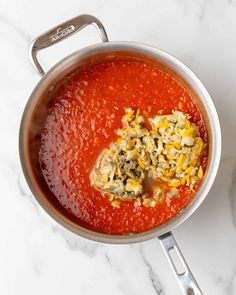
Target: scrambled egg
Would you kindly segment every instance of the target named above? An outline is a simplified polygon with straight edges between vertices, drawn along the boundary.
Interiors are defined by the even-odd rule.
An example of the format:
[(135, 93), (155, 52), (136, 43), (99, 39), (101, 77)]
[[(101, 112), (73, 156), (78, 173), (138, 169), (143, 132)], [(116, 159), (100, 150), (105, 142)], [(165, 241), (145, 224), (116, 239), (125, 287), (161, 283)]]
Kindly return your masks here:
[(116, 131), (120, 138), (103, 152), (91, 174), (91, 182), (93, 186), (107, 193), (114, 207), (119, 207), (121, 199), (135, 199), (135, 206), (143, 205), (149, 207), (153, 207), (164, 198), (164, 190), (157, 186), (154, 191), (151, 198), (147, 198), (144, 183), (146, 177), (162, 181), (169, 187), (168, 196), (174, 198), (178, 196), (178, 187), (185, 184), (191, 188), (203, 178), (203, 170), (200, 164), (200, 158), (205, 146), (205, 145), (199, 134), (198, 127), (189, 121), (189, 115), (176, 111), (169, 115), (159, 115), (149, 119), (152, 128), (149, 132), (144, 126), (145, 120), (139, 109), (135, 111), (129, 108), (125, 110), (122, 120), (124, 128)]

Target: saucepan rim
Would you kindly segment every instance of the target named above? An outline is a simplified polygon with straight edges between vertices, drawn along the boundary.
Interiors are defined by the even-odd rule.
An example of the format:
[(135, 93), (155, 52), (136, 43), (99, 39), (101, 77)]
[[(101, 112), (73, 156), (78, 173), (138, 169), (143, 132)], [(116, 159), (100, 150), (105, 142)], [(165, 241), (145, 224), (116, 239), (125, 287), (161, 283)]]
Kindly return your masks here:
[[(99, 242), (115, 244), (124, 244), (140, 242), (158, 237), (172, 230), (183, 222), (194, 213), (206, 197), (213, 183), (216, 176), (220, 160), (221, 152), (221, 130), (218, 115), (213, 102), (208, 92), (203, 84), (195, 74), (184, 64), (178, 59), (165, 51), (149, 45), (141, 43), (125, 41), (112, 41), (108, 42), (95, 44), (82, 48), (67, 56), (52, 67), (42, 78), (36, 86), (29, 98), (22, 116), (19, 135), (19, 151), (21, 163), (26, 180), (34, 196), (38, 202), (50, 216), (60, 224), (69, 230), (82, 237)], [(206, 110), (210, 124), (211, 134), (211, 150), (210, 161), (208, 164), (208, 171), (199, 190), (196, 194), (192, 202), (178, 215), (174, 218), (160, 226), (151, 230), (145, 232), (129, 235), (116, 235), (106, 234), (90, 230), (79, 225), (72, 221), (50, 205), (46, 198), (36, 186), (34, 181), (31, 176), (29, 158), (26, 152), (26, 137), (27, 132), (26, 119), (39, 92), (41, 87), (45, 87), (55, 72), (61, 70), (74, 60), (87, 55), (105, 51), (110, 52), (115, 51), (124, 50), (128, 52), (141, 52), (153, 57), (158, 61), (163, 60), (171, 67), (182, 75), (187, 82), (195, 86), (201, 94), (199, 96)]]

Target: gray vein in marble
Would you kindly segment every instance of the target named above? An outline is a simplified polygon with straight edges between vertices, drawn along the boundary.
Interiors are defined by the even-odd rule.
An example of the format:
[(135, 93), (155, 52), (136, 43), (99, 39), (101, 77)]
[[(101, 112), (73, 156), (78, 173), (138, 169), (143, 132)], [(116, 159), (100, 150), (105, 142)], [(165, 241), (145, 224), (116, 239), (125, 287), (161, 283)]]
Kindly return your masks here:
[(236, 1), (234, 0), (228, 0), (228, 4), (233, 5), (231, 6), (236, 7)]
[(157, 275), (153, 269), (153, 268), (145, 256), (143, 249), (143, 245), (141, 243), (140, 246), (140, 252), (142, 259), (144, 263), (148, 269), (149, 278), (153, 287), (155, 294), (160, 295), (164, 295), (165, 293), (160, 281)]
[(33, 269), (34, 273), (38, 276), (41, 275), (41, 269), (39, 263), (34, 263), (33, 265)]
[(205, 14), (206, 8), (207, 0), (203, 0), (201, 5), (199, 17), (200, 20), (203, 20)]
[(20, 194), (25, 197), (31, 197), (31, 193), (30, 195), (25, 189), (22, 183), (21, 184), (22, 175), (20, 174), (17, 179), (17, 183)]
[(111, 260), (107, 252), (105, 252), (104, 255), (106, 260), (111, 267), (112, 265)]
[(236, 270), (235, 270), (232, 275), (229, 281), (228, 286), (226, 292), (227, 295), (235, 295), (236, 289)]
[(229, 190), (230, 202), (232, 213), (233, 224), (236, 230), (236, 166), (235, 166), (233, 171), (232, 178), (232, 182)]
[(23, 180), (22, 181), (23, 177), (23, 174), (19, 174), (18, 178), (17, 179), (17, 185), (20, 195), (24, 197), (27, 197), (33, 205), (37, 212), (38, 214), (39, 212), (39, 205), (36, 201), (32, 194), (26, 190), (26, 189), (23, 183), (22, 184)]
[(92, 258), (93, 257), (96, 255), (96, 252), (100, 244), (95, 242), (89, 241), (85, 239), (75, 235), (71, 233), (67, 230), (63, 228), (59, 228), (61, 227), (54, 225), (53, 224), (52, 229), (54, 233), (59, 233), (60, 235), (66, 243), (69, 249), (73, 251), (80, 251), (87, 255), (87, 256)]
[(178, 0), (179, 4), (182, 9), (183, 13), (183, 15), (187, 16), (191, 11), (191, 5), (196, 5), (197, 7), (195, 14), (196, 18), (197, 17), (201, 22), (204, 17), (206, 8), (207, 0), (198, 0), (194, 2), (195, 1), (190, 2), (192, 1), (182, 0)]
[(10, 20), (8, 19), (4, 16), (0, 15), (0, 22), (4, 23), (8, 26), (12, 27), (18, 34), (21, 38), (25, 40), (29, 45), (31, 41), (31, 38), (29, 34), (27, 33), (20, 27)]
[(178, 0), (179, 5), (182, 9), (184, 15), (187, 15), (188, 11), (188, 5), (186, 1), (184, 0)]
[(106, 246), (104, 244), (100, 244), (100, 248), (103, 249), (103, 254), (105, 258), (105, 259), (110, 267), (118, 274), (120, 275), (118, 276), (122, 276), (123, 274), (123, 270), (119, 267), (115, 265), (112, 261), (112, 260), (109, 256), (106, 250)]

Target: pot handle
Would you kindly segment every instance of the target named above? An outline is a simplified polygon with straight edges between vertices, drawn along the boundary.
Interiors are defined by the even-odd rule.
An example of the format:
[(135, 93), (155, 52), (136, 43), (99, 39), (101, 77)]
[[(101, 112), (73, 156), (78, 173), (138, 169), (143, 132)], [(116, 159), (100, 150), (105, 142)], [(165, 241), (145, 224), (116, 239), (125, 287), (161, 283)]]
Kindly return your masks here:
[[(183, 292), (184, 295), (203, 295), (202, 291), (201, 291), (188, 266), (175, 240), (171, 232), (169, 232), (159, 237), (159, 239), (167, 257), (171, 265), (173, 271)], [(178, 271), (177, 267), (170, 253), (170, 251), (175, 251), (184, 269), (182, 272)]]
[(31, 62), (34, 68), (39, 74), (39, 75), (43, 76), (45, 73), (38, 61), (37, 57), (37, 53), (41, 50), (48, 47), (53, 45), (63, 40), (76, 33), (88, 25), (92, 24), (96, 27), (103, 42), (109, 42), (108, 37), (105, 29), (102, 24), (98, 19), (91, 15), (80, 15), (57, 26), (41, 35), (35, 39), (33, 41), (30, 48), (30, 56)]

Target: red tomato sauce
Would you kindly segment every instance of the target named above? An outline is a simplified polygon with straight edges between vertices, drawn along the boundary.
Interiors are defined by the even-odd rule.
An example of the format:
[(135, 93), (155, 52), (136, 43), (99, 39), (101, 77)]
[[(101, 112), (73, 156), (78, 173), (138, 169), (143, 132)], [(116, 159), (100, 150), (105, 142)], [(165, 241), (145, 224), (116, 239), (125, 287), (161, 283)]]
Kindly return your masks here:
[[(78, 223), (96, 231), (115, 234), (123, 234), (143, 232), (158, 226), (175, 217), (192, 199), (198, 187), (192, 190), (186, 186), (181, 186), (179, 196), (165, 201), (152, 208), (143, 206), (135, 207), (133, 201), (123, 201), (120, 208), (113, 208), (107, 197), (90, 185), (90, 172), (102, 150), (116, 139), (115, 129), (122, 128), (121, 118), (124, 114), (124, 109), (129, 107), (147, 112), (149, 117), (157, 115), (158, 111), (162, 110), (164, 114), (169, 114), (174, 110), (179, 110), (191, 115), (191, 121), (198, 125), (201, 136), (206, 144), (207, 140), (206, 127), (196, 103), (186, 89), (171, 75), (158, 68), (143, 62), (127, 61), (109, 61), (97, 65), (76, 74), (59, 89), (50, 106), (41, 135), (41, 143), (39, 157), (41, 170), (49, 188), (61, 205), (75, 217)], [(206, 168), (207, 158), (207, 151), (202, 159), (203, 168)]]

